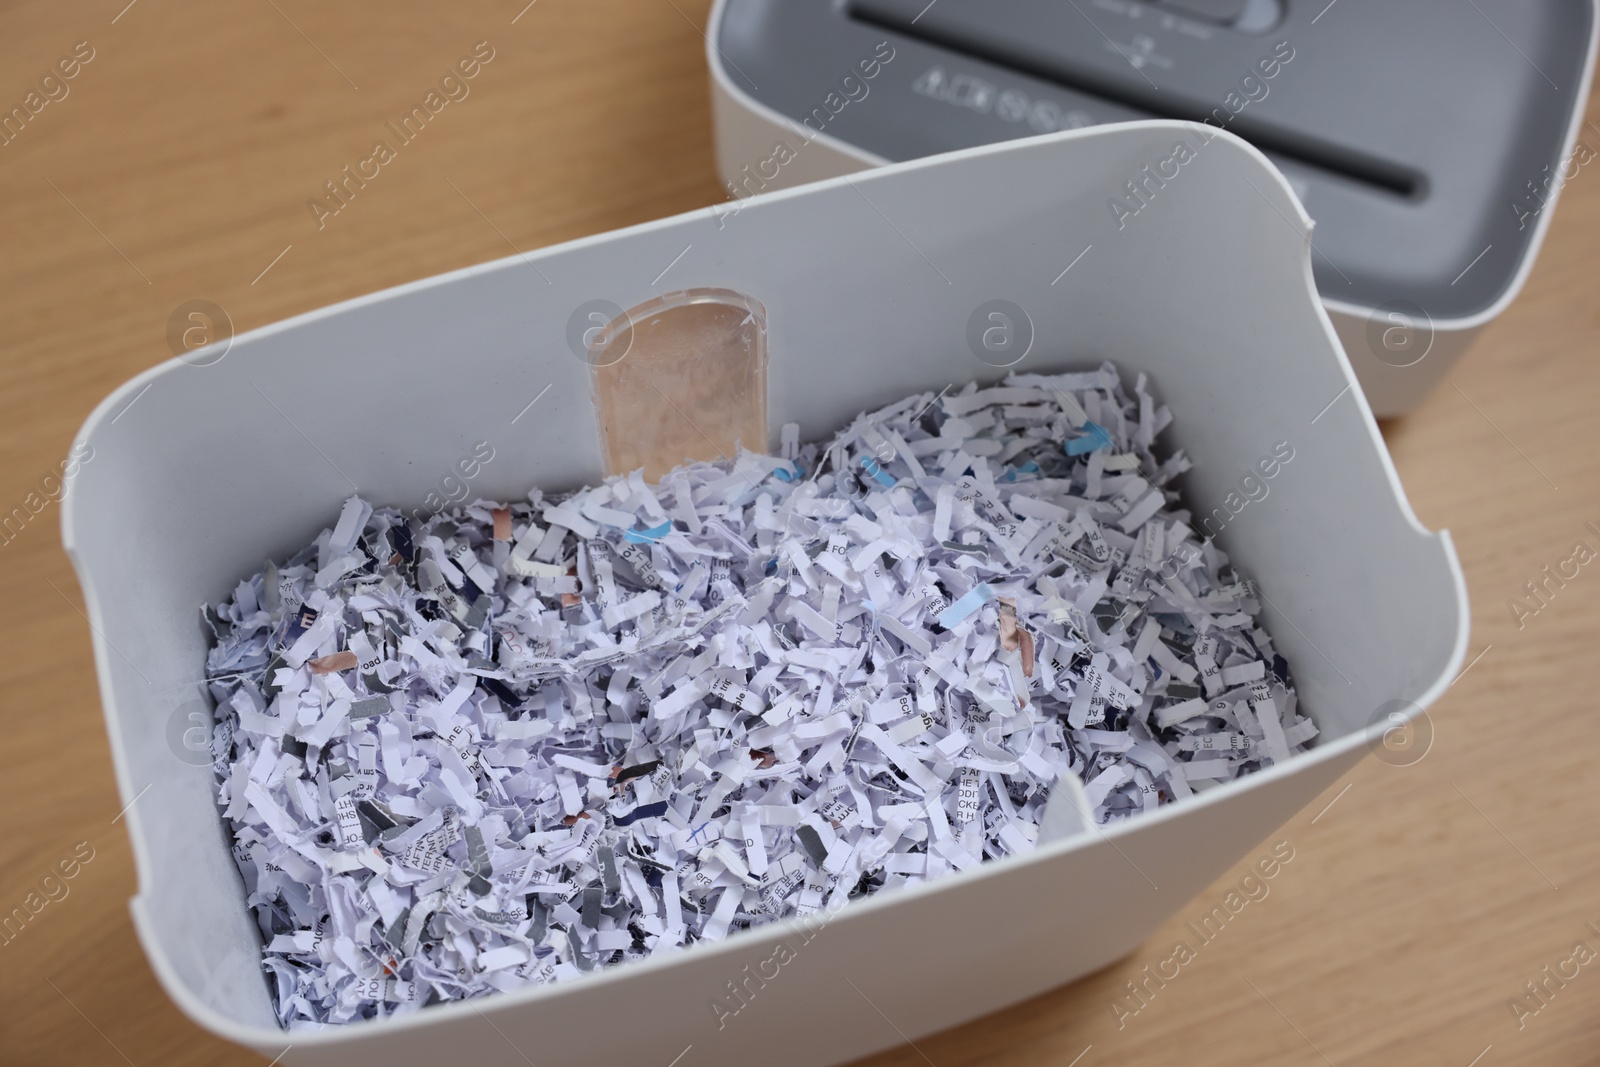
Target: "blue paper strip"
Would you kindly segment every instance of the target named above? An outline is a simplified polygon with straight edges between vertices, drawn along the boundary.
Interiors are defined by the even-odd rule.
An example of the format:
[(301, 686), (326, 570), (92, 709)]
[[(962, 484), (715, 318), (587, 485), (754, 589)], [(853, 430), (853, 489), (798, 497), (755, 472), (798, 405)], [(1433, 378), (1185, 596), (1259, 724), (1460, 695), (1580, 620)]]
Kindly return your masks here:
[(671, 524), (670, 520), (655, 527), (640, 531), (624, 530), (624, 538), (629, 542), (639, 544), (654, 544), (671, 531)]
[(1065, 442), (1066, 455), (1077, 456), (1112, 447), (1112, 440), (1107, 430), (1090, 420), (1084, 425), (1085, 435)]
[(988, 584), (980, 584), (954, 602), (941, 613), (938, 619), (939, 624), (946, 629), (950, 629), (958, 625), (974, 612), (995, 598), (995, 593)]
[(869, 456), (861, 458), (861, 464), (866, 473), (884, 487), (891, 488), (897, 484), (896, 479), (883, 470), (874, 458)]

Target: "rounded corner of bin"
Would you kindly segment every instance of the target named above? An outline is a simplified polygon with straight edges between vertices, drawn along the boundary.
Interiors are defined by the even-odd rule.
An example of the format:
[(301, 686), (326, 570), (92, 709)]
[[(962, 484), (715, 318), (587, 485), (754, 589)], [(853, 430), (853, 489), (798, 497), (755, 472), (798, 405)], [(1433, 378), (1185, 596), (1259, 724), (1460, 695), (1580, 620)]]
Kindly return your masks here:
[(249, 1024), (226, 1016), (201, 998), (180, 978), (156, 935), (144, 910), (144, 895), (137, 891), (128, 901), (130, 917), (147, 962), (163, 991), (184, 1016), (203, 1030), (224, 1040), (262, 1052), (285, 1042), (288, 1031)]

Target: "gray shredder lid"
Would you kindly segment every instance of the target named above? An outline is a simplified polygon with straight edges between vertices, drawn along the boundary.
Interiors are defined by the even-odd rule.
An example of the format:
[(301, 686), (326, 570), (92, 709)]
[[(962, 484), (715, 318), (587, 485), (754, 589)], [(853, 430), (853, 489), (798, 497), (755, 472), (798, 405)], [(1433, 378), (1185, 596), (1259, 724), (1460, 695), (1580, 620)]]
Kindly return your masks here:
[(1437, 320), (1467, 318), (1487, 310), (1510, 288), (1531, 246), (1556, 174), (1579, 163), (1561, 158), (1593, 36), (1594, 4), (1578, 0), (1014, 0), (726, 0), (716, 46), (727, 78), (751, 97), (800, 123), (885, 39), (896, 49), (860, 100), (827, 117), (825, 133), (891, 162), (1069, 127), (1146, 118), (1206, 119), (1247, 101), (1225, 125), (1264, 151), (1283, 171), (1317, 223), (1313, 262), (1322, 296), (1370, 308), (1407, 300)]

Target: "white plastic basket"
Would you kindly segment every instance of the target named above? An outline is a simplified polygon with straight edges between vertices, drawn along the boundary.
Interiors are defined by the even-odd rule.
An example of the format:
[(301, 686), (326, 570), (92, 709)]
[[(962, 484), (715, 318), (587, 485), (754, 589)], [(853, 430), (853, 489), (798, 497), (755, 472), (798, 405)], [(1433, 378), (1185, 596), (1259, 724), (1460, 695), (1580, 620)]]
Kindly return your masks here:
[[(736, 213), (700, 211), (428, 279), (273, 325), (142, 373), (102, 402), (79, 434), (95, 451), (64, 499), (63, 536), (84, 588), (117, 777), (139, 874), (132, 917), (158, 977), (182, 1010), (212, 1032), (293, 1064), (623, 1064), (715, 1064), (836, 1063), (974, 1018), (1117, 960), (1358, 760), (1397, 700), (1426, 708), (1460, 665), (1469, 626), (1464, 584), (1447, 534), (1424, 531), (1409, 508), (1373, 420), (1311, 283), (1307, 218), (1276, 171), (1243, 141), (1220, 134), (1151, 207), (1149, 223), (1118, 234), (1104, 209), (1105, 191), (1200, 128), (1163, 121), (989, 146), (751, 199)], [(1061, 370), (1113, 359), (1127, 372), (1147, 371), (1177, 417), (1165, 446), (1182, 445), (1196, 462), (1185, 489), (1198, 513), (1220, 504), (1275, 442), (1289, 441), (1295, 460), (1220, 534), (1220, 543), (1271, 598), (1264, 618), (1322, 735), (1310, 754), (1139, 818), (940, 881), (850, 904), (809, 939), (797, 924), (771, 926), (560, 984), (312, 1033), (285, 1034), (274, 1022), (257, 933), (215, 804), (211, 771), (176, 759), (167, 736), (176, 710), (194, 698), (207, 646), (196, 605), (221, 599), (239, 578), (302, 546), (356, 487), (375, 502), (420, 506), (478, 441), (492, 441), (495, 459), (478, 467), (472, 494), (508, 498), (597, 479), (602, 459), (586, 364), (568, 350), (569, 319), (587, 301), (630, 307), (690, 286), (734, 289), (766, 307), (770, 425), (797, 420), (806, 439), (826, 435), (859, 410), (918, 391), (1003, 374), (975, 358), (965, 341), (972, 312), (994, 298), (1014, 302), (1032, 323), (1032, 347), (1019, 370)], [(769, 975), (782, 938), (793, 953), (730, 1020), (709, 1007), (751, 971)]]

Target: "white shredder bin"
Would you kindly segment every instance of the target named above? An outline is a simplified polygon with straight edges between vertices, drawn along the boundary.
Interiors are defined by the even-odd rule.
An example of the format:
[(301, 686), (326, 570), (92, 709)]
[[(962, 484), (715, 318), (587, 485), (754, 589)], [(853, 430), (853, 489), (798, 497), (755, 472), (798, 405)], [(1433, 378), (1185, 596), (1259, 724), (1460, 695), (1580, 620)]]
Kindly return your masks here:
[[(991, 145), (753, 198), (736, 211), (703, 210), (437, 276), (271, 325), (142, 373), (104, 400), (79, 433), (95, 450), (65, 495), (62, 533), (84, 589), (113, 760), (139, 878), (131, 915), (157, 977), (184, 1012), (213, 1033), (292, 1064), (542, 1064), (821, 1065), (848, 1060), (988, 1013), (1117, 961), (1361, 758), (1400, 702), (1414, 716), (1441, 694), (1464, 657), (1469, 611), (1451, 540), (1418, 524), (1311, 280), (1307, 218), (1279, 174), (1243, 140), (1216, 134), (1133, 229), (1114, 231), (1103, 201), (1129, 172), (1202, 131), (1185, 123), (1149, 122)], [(177, 759), (167, 737), (174, 710), (195, 697), (207, 645), (197, 607), (222, 599), (239, 579), (303, 546), (357, 487), (372, 502), (419, 506), (479, 440), (494, 447), (471, 492), (504, 499), (597, 480), (602, 460), (587, 364), (567, 344), (573, 313), (597, 299), (624, 308), (694, 286), (732, 290), (762, 302), (767, 316), (769, 426), (798, 421), (804, 440), (828, 435), (857, 412), (918, 391), (1004, 376), (968, 348), (968, 323), (978, 306), (998, 298), (1023, 309), (1035, 339), (1017, 371), (1061, 371), (1113, 360), (1128, 374), (1147, 372), (1177, 418), (1157, 444), (1185, 448), (1195, 463), (1184, 490), (1197, 514), (1220, 502), (1278, 441), (1295, 450), (1268, 495), (1229, 521), (1218, 541), (1268, 598), (1263, 617), (1322, 736), (1309, 754), (1151, 813), (931, 883), (850, 903), (813, 934), (785, 922), (558, 984), (313, 1032), (283, 1032), (274, 1019), (257, 931), (215, 802), (212, 770)], [(729, 1019), (712, 1005), (787, 938), (795, 955)]]

